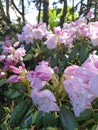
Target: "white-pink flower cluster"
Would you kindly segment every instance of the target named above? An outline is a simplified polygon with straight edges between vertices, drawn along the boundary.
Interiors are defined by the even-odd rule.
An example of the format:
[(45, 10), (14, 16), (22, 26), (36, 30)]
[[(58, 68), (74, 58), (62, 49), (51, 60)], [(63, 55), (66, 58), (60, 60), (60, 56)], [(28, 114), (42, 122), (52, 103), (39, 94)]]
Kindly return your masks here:
[(82, 64), (82, 66), (73, 65), (66, 68), (64, 72), (65, 79), (64, 83), (64, 87), (67, 92), (69, 95), (71, 102), (73, 106), (73, 110), (76, 116), (79, 116), (81, 112), (82, 112), (87, 108), (91, 108), (91, 103), (97, 96), (98, 98), (98, 54), (97, 56), (94, 52), (93, 54), (90, 54), (86, 61)]
[(40, 111), (48, 112), (53, 111), (59, 111), (59, 108), (55, 102), (56, 102), (56, 100), (52, 92), (51, 91), (46, 89), (44, 91), (43, 89), (46, 84), (52, 77), (52, 75), (54, 72), (52, 68), (48, 66), (48, 62), (43, 61), (39, 63), (40, 64), (36, 66), (35, 71), (30, 71), (28, 72), (26, 78), (27, 76), (27, 78), (30, 82), (30, 86), (33, 88), (30, 96), (35, 104), (38, 105)]
[(46, 24), (45, 23), (41, 23), (38, 25), (31, 25), (31, 24), (27, 22), (25, 26), (24, 25), (22, 34), (17, 34), (18, 38), (18, 39), (20, 42), (25, 41), (28, 45), (30, 43), (34, 43), (34, 40), (42, 40), (44, 37), (46, 33)]
[(27, 24), (23, 27), (23, 31), (22, 34), (17, 34), (19, 42), (24, 41), (28, 44), (29, 43), (34, 43), (34, 40), (43, 40), (41, 39), (46, 38), (46, 42), (45, 40), (44, 43), (49, 49), (53, 49), (57, 48), (58, 44), (64, 45), (70, 47), (72, 46), (75, 40), (81, 37), (87, 38), (91, 43), (94, 46), (98, 45), (98, 22), (90, 22), (88, 25), (86, 22), (81, 16), (79, 19), (75, 21), (68, 24), (69, 23), (64, 23), (62, 30), (60, 27), (54, 27), (54, 33), (50, 31), (47, 30), (46, 25), (45, 23), (42, 23), (38, 25), (32, 25), (28, 23), (25, 23)]
[[(14, 69), (16, 73), (15, 74), (19, 73), (18, 72), (19, 69), (17, 67), (19, 62), (23, 63), (23, 58), (26, 54), (26, 50), (25, 50), (23, 45), (19, 45), (21, 44), (19, 42), (13, 43), (12, 44), (11, 40), (6, 40), (6, 41), (5, 43), (1, 45), (2, 51), (0, 57), (0, 62), (2, 66), (0, 70), (0, 78), (1, 78), (7, 75), (7, 71), (9, 71), (13, 72)], [(8, 82), (13, 83), (15, 83), (20, 81), (24, 78), (22, 76), (16, 75), (11, 75), (9, 79), (8, 78)]]

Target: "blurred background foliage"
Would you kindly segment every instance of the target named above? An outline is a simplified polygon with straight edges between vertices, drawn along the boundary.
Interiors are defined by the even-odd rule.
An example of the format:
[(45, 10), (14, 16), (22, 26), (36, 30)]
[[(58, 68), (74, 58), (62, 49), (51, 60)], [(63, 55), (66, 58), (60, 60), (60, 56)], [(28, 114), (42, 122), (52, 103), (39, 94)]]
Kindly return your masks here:
[[(21, 29), (24, 24), (24, 23), (26, 19), (26, 14), (28, 14), (29, 7), (33, 5), (36, 9), (37, 13), (38, 13), (36, 17), (36, 23), (43, 22), (44, 22), (48, 25), (47, 26), (49, 25), (50, 29), (53, 29), (54, 26), (60, 26), (62, 27), (64, 22), (70, 22), (75, 20), (81, 15), (83, 15), (85, 17), (90, 9), (93, 10), (93, 17), (88, 21), (97, 21), (98, 19), (98, 1), (94, 0), (70, 0), (70, 3), (69, 0), (54, 0), (53, 2), (48, 0), (18, 0), (17, 2), (14, 0), (0, 0), (0, 38), (2, 41), (2, 36), (9, 35), (14, 35), (14, 33), (20, 32)], [(12, 16), (12, 9), (16, 18), (13, 21)], [(33, 8), (30, 10), (33, 15)], [(51, 8), (50, 6), (50, 2), (52, 2)], [(33, 17), (31, 14), (31, 19), (33, 19)]]

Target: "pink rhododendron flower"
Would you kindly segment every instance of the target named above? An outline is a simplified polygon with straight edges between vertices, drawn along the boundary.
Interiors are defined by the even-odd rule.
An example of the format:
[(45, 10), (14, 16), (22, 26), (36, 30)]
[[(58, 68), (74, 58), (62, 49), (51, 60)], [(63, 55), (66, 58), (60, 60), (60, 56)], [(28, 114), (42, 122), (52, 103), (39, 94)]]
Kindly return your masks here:
[(46, 40), (44, 44), (46, 44), (49, 49), (53, 49), (57, 47), (57, 43), (58, 41), (56, 36), (55, 35), (51, 36), (48, 40), (47, 38), (47, 42)]
[(0, 69), (0, 78), (2, 78), (6, 76), (6, 72), (4, 72), (4, 71)]
[(18, 41), (14, 43), (13, 46), (14, 47), (19, 47), (20, 43)]
[(16, 83), (21, 81), (22, 79), (23, 81), (23, 77), (21, 76), (15, 75), (13, 75), (9, 77), (8, 82), (9, 83)]
[(28, 32), (32, 31), (33, 26), (29, 23), (27, 21), (25, 25), (22, 29), (24, 32)]
[(48, 62), (43, 61), (39, 63), (40, 64), (36, 66), (35, 71), (29, 71), (26, 76), (29, 81), (31, 82), (31, 86), (33, 89), (40, 90), (44, 87), (47, 82), (45, 81), (49, 81), (52, 77), (52, 75), (54, 72), (52, 68), (48, 66)]
[(56, 102), (56, 100), (53, 94), (50, 90), (37, 91), (33, 91), (33, 89), (30, 96), (35, 104), (38, 105), (40, 111), (48, 112), (55, 111), (59, 111), (59, 108), (55, 102)]
[(12, 55), (8, 55), (4, 63), (4, 67), (2, 68), (5, 70), (9, 69), (9, 68), (11, 65), (16, 66), (17, 65), (17, 61), (15, 61), (13, 55), (11, 54)]
[(90, 37), (89, 37), (91, 40), (92, 45), (94, 46), (98, 45), (98, 22), (91, 22), (88, 24), (90, 31)]
[[(72, 46), (74, 36), (72, 30), (62, 30), (62, 31), (59, 36), (60, 43), (64, 44), (66, 46), (70, 46), (68, 47)], [(70, 32), (69, 33), (69, 31), (70, 31)], [(72, 35), (73, 35), (73, 36), (72, 37)]]
[(30, 85), (33, 89), (38, 91), (42, 89), (44, 89), (42, 88), (46, 85), (46, 81), (43, 81), (39, 78), (35, 77), (34, 79), (33, 77), (31, 84)]
[(9, 68), (12, 69), (10, 70), (16, 74), (20, 74), (21, 73), (23, 69), (22, 66), (19, 66), (19, 68), (16, 67), (11, 65)]
[(54, 27), (54, 32), (57, 36), (58, 35), (61, 33), (61, 28), (59, 27)]
[(48, 62), (43, 61), (38, 64), (40, 65), (37, 65), (35, 69), (36, 75), (37, 77), (44, 81), (49, 81), (52, 77), (52, 75), (54, 72), (52, 68), (48, 66)]
[(32, 79), (35, 78), (35, 71), (29, 71), (26, 76), (29, 81), (32, 82)]
[(20, 60), (21, 62), (23, 60), (23, 56), (25, 56), (26, 51), (22, 45), (21, 47), (15, 50), (14, 54), (14, 58), (18, 61)]
[(68, 66), (64, 71), (64, 75), (66, 79), (71, 79), (69, 78), (73, 77), (74, 74), (76, 69), (80, 67), (76, 65), (71, 65), (73, 66)]
[(90, 10), (87, 14), (87, 18), (90, 18), (92, 16), (93, 12)]
[(30, 86), (35, 90), (40, 90), (45, 86), (46, 82), (41, 80), (41, 79), (37, 77), (35, 71), (29, 71), (26, 76), (29, 81), (31, 82)]
[(90, 91), (95, 95), (98, 97), (98, 74), (93, 76), (91, 77), (93, 78), (91, 78), (89, 83)]
[(90, 54), (86, 61), (82, 64), (82, 68), (83, 67), (87, 68), (95, 74), (97, 74), (98, 72), (98, 55), (94, 54), (96, 53), (94, 51), (93, 54)]
[(98, 95), (98, 82), (97, 84), (98, 78), (98, 55), (95, 54), (95, 52), (92, 54), (90, 54), (86, 61), (82, 64), (82, 66), (73, 65), (66, 68), (64, 72), (64, 75), (66, 79), (65, 78), (64, 85), (65, 89), (68, 93), (71, 100), (73, 106), (73, 110), (74, 110), (76, 116), (79, 116), (81, 112), (83, 112), (90, 104)]
[(22, 34), (17, 34), (18, 38), (18, 40), (22, 42), (23, 41), (25, 41), (28, 45), (30, 43), (34, 43), (34, 40), (43, 40), (41, 39), (45, 36), (46, 32), (46, 24), (45, 23), (41, 23), (37, 25), (31, 25), (31, 24), (27, 22), (23, 28), (23, 30)]
[(13, 53), (14, 52), (14, 48), (10, 45), (11, 46), (2, 45), (2, 50), (3, 48), (2, 55), (6, 55), (10, 53)]
[(94, 74), (92, 70), (91, 72), (89, 69), (81, 67), (80, 67), (76, 69), (73, 75), (73, 77), (76, 77), (82, 80), (84, 82), (82, 83), (88, 84), (90, 79)]
[(0, 62), (3, 62), (6, 57), (5, 55), (0, 55)]
[(72, 66), (67, 67), (64, 72), (64, 75), (66, 79), (70, 79), (74, 77), (76, 77), (82, 80), (84, 82), (82, 83), (88, 84), (88, 83), (90, 79), (95, 73), (87, 68), (85, 67), (80, 67), (76, 65), (72, 65)]
[(73, 78), (69, 80), (65, 80), (64, 83), (64, 87), (67, 92), (68, 92), (71, 102), (73, 106), (73, 110), (76, 116), (79, 116), (81, 112), (82, 112), (87, 108), (90, 106), (90, 102), (94, 100), (95, 98), (94, 94), (93, 96), (92, 93), (89, 91), (88, 86), (89, 85), (84, 84), (81, 79), (77, 78), (73, 77), (75, 78)]

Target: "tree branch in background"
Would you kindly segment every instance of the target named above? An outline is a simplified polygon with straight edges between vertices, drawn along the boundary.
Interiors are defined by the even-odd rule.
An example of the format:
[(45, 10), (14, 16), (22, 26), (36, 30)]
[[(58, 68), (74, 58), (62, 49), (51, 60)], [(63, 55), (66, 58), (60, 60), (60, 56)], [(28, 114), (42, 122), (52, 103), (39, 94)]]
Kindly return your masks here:
[(72, 2), (72, 21), (74, 21), (74, 0)]
[(11, 0), (12, 4), (19, 14), (22, 15), (22, 11), (21, 13), (20, 11), (17, 7), (14, 2), (14, 0)]
[(64, 2), (63, 10), (62, 14), (60, 18), (60, 23), (58, 24), (62, 27), (61, 28), (63, 27), (63, 23), (64, 23), (67, 12), (67, 0), (63, 0)]
[(24, 22), (25, 20), (25, 13), (24, 4), (24, 0), (22, 0), (22, 18)]
[(10, 17), (9, 6), (9, 0), (6, 0), (6, 11), (7, 17), (10, 21)]
[(43, 0), (43, 23), (44, 21), (47, 25), (48, 27), (49, 23), (49, 0)]
[(39, 4), (38, 13), (38, 24), (40, 21), (41, 10), (42, 0), (39, 0)]
[(3, 8), (2, 1), (0, 0), (0, 16), (1, 16), (5, 18), (6, 16)]

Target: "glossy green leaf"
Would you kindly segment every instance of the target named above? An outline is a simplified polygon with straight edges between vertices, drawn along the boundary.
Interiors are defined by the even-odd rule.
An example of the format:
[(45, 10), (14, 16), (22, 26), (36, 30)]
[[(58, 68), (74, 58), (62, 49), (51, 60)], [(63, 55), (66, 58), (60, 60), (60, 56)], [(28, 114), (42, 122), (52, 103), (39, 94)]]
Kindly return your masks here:
[(63, 130), (74, 130), (79, 127), (78, 124), (70, 110), (69, 110), (63, 106), (60, 108), (60, 118), (61, 124), (63, 128)]
[(6, 83), (6, 79), (1, 79), (0, 82), (0, 87)]
[(43, 117), (45, 113), (41, 111), (39, 111), (38, 115), (35, 122), (35, 125), (38, 129), (43, 123)]
[(0, 123), (1, 123), (5, 112), (2, 104), (0, 102)]
[(18, 97), (22, 95), (20, 92), (14, 89), (9, 89), (9, 90), (5, 92), (5, 94), (8, 98), (13, 99)]
[(12, 125), (17, 124), (19, 122), (20, 123), (25, 115), (27, 111), (30, 104), (29, 105), (29, 100), (28, 102), (24, 100), (20, 101), (13, 111), (10, 118), (9, 124)]
[(31, 126), (32, 124), (32, 122), (33, 114), (30, 115), (22, 121), (21, 126), (22, 128), (26, 128)]
[(20, 127), (14, 127), (14, 129), (12, 130), (20, 130)]
[(67, 59), (65, 55), (64, 54), (60, 54), (60, 58), (58, 64), (60, 72), (63, 73), (64, 70), (67, 64)]
[(98, 125), (94, 125), (91, 130), (98, 130)]
[(32, 108), (32, 106), (30, 110), (29, 108), (29, 110), (26, 114), (21, 123), (21, 128), (27, 128), (34, 124), (38, 115), (38, 111), (37, 111), (33, 113)]
[(94, 119), (98, 122), (98, 112), (94, 115)]
[(73, 62), (75, 59), (79, 51), (79, 46), (75, 46), (74, 49), (73, 47), (71, 53), (69, 57), (69, 61)]
[(52, 126), (57, 126), (57, 124), (55, 123), (57, 123), (53, 115), (51, 114), (53, 113), (45, 113), (45, 115), (43, 117), (43, 122), (45, 127)]
[(33, 54), (27, 54), (24, 58), (23, 60), (26, 61), (31, 60), (33, 56), (31, 55)]
[(48, 127), (47, 130), (59, 130), (56, 128), (52, 127)]
[(58, 58), (58, 53), (54, 53), (51, 58), (51, 64), (50, 62), (51, 66), (52, 67), (53, 67), (57, 66)]
[(92, 115), (92, 110), (91, 109), (87, 109), (81, 113), (79, 117), (77, 117), (78, 122), (79, 121), (88, 120)]
[(82, 64), (86, 59), (88, 56), (88, 47), (86, 45), (82, 45), (80, 46), (79, 55), (79, 59)]
[(34, 112), (32, 122), (32, 124), (35, 124), (37, 118), (39, 113), (39, 111), (35, 111), (37, 112)]
[(1, 124), (0, 127), (1, 129), (0, 130), (9, 130), (7, 124), (5, 123)]

